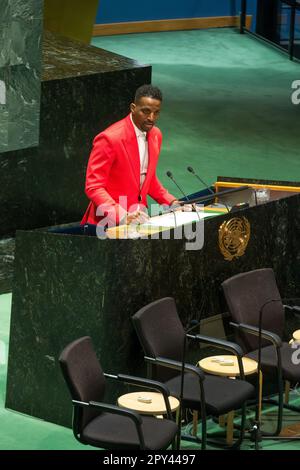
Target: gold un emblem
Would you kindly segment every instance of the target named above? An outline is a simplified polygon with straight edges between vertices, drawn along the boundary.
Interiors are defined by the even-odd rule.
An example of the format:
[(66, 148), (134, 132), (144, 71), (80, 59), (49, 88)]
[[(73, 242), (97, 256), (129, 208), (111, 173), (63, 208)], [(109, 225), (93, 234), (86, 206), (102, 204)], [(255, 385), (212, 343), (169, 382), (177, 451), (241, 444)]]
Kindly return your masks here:
[(244, 254), (250, 238), (250, 224), (246, 217), (236, 217), (223, 222), (219, 229), (219, 247), (221, 252), (226, 260), (231, 261), (235, 258), (242, 256)]

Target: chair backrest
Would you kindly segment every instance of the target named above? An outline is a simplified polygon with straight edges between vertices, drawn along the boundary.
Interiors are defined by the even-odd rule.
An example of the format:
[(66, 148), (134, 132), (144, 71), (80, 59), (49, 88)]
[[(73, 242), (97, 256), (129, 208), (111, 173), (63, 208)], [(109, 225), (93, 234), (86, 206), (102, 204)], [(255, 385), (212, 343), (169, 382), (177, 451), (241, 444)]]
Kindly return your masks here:
[[(183, 354), (183, 348), (185, 333), (181, 322), (178, 315), (174, 298), (166, 297), (153, 302), (147, 305), (134, 314), (132, 318), (135, 328), (144, 351), (145, 355), (152, 357), (162, 356), (171, 359), (181, 361)], [(178, 371), (171, 370), (163, 367), (153, 367), (152, 376), (154, 379), (164, 381), (178, 374)]]
[[(234, 321), (238, 323), (244, 323), (258, 327), (260, 311), (264, 304), (270, 300), (280, 300), (266, 305), (262, 311), (262, 328), (273, 332), (282, 337), (284, 325), (284, 310), (274, 273), (271, 268), (263, 268), (239, 274), (228, 279), (223, 282), (222, 286), (231, 316)], [(246, 353), (258, 348), (258, 338), (251, 334), (238, 333), (236, 339)], [(270, 345), (271, 343), (262, 339), (262, 346)]]
[[(62, 370), (63, 375), (68, 387), (73, 400), (79, 400), (84, 402), (95, 401), (102, 401), (105, 393), (105, 378), (99, 362), (95, 353), (92, 342), (90, 337), (86, 336), (78, 339), (69, 344), (62, 352), (59, 358), (59, 362)], [(92, 419), (100, 414), (96, 409), (84, 409), (79, 415), (78, 432), (81, 432), (83, 427)]]

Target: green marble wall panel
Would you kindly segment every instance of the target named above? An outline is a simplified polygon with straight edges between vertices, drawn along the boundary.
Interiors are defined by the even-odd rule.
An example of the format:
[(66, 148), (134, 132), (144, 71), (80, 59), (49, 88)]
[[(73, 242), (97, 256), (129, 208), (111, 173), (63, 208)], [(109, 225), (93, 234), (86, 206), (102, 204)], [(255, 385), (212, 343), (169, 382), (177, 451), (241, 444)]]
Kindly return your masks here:
[[(245, 255), (231, 262), (225, 260), (219, 249), (218, 230), (223, 221), (232, 218), (232, 213), (205, 220), (205, 238), (203, 250), (186, 251), (185, 240), (100, 240), (95, 237), (53, 233), (45, 231), (21, 231), (17, 233), (14, 284), (10, 336), (6, 407), (63, 425), (71, 425), (71, 402), (59, 368), (58, 359), (61, 350), (72, 340), (85, 335), (91, 335), (104, 370), (113, 373), (145, 373), (143, 355), (130, 319), (137, 310), (148, 303), (162, 297), (171, 296), (175, 298), (183, 324), (194, 318), (202, 319), (226, 312), (226, 306), (221, 290), (221, 282), (235, 274), (257, 268), (273, 267), (282, 297), (300, 299), (300, 258), (299, 245), (300, 223), (300, 194), (241, 211), (238, 216), (246, 216), (251, 226), (251, 236)], [(120, 390), (115, 388), (108, 388), (108, 394), (113, 402)]]
[(0, 294), (7, 293), (12, 291), (13, 275), (14, 256), (15, 240), (14, 238), (6, 238), (4, 239), (0, 239)]
[(6, 104), (6, 97), (7, 93), (6, 91), (7, 75), (7, 71), (4, 67), (0, 67), (0, 148), (7, 144), (8, 140), (8, 110)]
[(0, 152), (16, 150), (38, 145), (39, 139), (40, 82), (41, 68), (41, 46), (43, 7), (43, 0), (0, 0), (0, 131)]

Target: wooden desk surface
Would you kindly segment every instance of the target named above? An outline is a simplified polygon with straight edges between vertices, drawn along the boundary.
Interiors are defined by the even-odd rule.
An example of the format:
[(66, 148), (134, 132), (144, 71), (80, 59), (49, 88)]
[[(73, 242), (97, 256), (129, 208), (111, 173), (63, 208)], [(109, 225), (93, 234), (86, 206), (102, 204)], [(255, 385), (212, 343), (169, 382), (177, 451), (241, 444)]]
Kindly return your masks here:
[[(197, 364), (206, 372), (215, 375), (230, 377), (235, 377), (240, 375), (238, 364), (237, 357), (233, 355), (222, 355), (218, 356), (211, 356), (201, 359)], [(243, 357), (242, 359), (244, 370), (244, 375), (249, 375), (257, 372), (257, 362), (249, 358)], [(232, 365), (223, 365), (218, 362), (214, 362), (214, 359), (219, 359), (223, 358), (227, 360), (231, 360), (235, 363)]]
[[(120, 407), (127, 408), (134, 410), (142, 414), (150, 415), (154, 415), (165, 414), (166, 412), (165, 402), (162, 394), (155, 392), (139, 391), (141, 392), (134, 392), (122, 395), (118, 399), (118, 404)], [(171, 411), (176, 411), (179, 406), (179, 400), (174, 397), (169, 396), (169, 400)], [(151, 403), (146, 403), (138, 399), (151, 399)]]
[(299, 341), (300, 339), (300, 329), (296, 330), (293, 332), (293, 340), (295, 340)]

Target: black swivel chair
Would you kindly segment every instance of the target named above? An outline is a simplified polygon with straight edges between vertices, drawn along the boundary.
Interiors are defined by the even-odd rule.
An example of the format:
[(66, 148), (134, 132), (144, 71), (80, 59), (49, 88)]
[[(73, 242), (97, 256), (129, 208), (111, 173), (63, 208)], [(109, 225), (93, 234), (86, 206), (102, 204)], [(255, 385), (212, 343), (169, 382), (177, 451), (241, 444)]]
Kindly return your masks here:
[[(124, 449), (131, 450), (135, 449), (150, 450), (167, 449), (171, 444), (174, 448), (178, 427), (172, 419), (168, 398), (169, 392), (165, 386), (154, 381), (125, 375), (115, 376), (103, 373), (92, 344), (90, 337), (82, 337), (68, 345), (61, 354), (59, 360), (63, 374), (72, 398), (73, 407), (73, 431), (75, 438), (84, 444), (106, 449)], [(143, 416), (134, 411), (102, 402), (105, 390), (106, 378), (116, 379), (128, 384), (155, 390), (162, 393), (166, 402), (167, 419), (157, 419), (151, 416)]]
[[(258, 360), (259, 352), (258, 348), (259, 326), (259, 320), (261, 316), (262, 335), (261, 340), (261, 370), (264, 375), (270, 375), (277, 378), (277, 383), (279, 396), (278, 405), (278, 418), (276, 431), (272, 434), (277, 435), (281, 432), (282, 422), (283, 396), (283, 380), (296, 385), (300, 380), (300, 366), (292, 360), (292, 355), (295, 350), (289, 344), (282, 341), (285, 319), (285, 311), (293, 310), (300, 311), (299, 307), (288, 307), (283, 305), (273, 270), (269, 268), (264, 268), (242, 273), (225, 280), (222, 284), (223, 289), (236, 332), (236, 340), (240, 345), (247, 357)], [(289, 405), (293, 409), (300, 412), (300, 408)]]
[[(175, 302), (173, 298), (168, 297), (152, 302), (133, 315), (132, 319), (141, 344), (146, 355), (145, 360), (151, 364), (152, 378), (164, 382), (170, 391), (171, 395), (181, 398), (182, 362), (185, 355), (183, 352), (186, 344), (185, 338), (186, 334), (178, 315)], [(219, 348), (227, 350), (238, 357), (240, 372), (240, 380), (232, 380), (228, 378), (205, 374), (201, 369), (190, 364), (185, 364), (184, 385), (182, 400), (183, 408), (200, 411), (202, 422), (202, 448), (205, 448), (206, 434), (206, 415), (218, 417), (238, 409), (242, 408), (241, 429), (239, 439), (230, 447), (239, 448), (244, 435), (246, 400), (254, 395), (254, 387), (245, 381), (242, 360), (242, 351), (239, 346), (229, 342), (201, 335), (192, 336), (188, 334), (187, 338), (213, 345)], [(219, 440), (217, 444), (222, 444)]]

